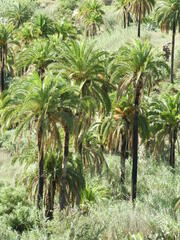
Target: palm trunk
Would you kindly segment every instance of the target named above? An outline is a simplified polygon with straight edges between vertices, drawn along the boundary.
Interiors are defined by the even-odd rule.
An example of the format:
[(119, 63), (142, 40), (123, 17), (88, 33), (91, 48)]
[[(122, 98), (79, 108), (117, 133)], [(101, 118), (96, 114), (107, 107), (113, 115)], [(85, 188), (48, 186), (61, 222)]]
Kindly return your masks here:
[(38, 142), (39, 158), (39, 167), (38, 171), (39, 169), (38, 185), (38, 189), (37, 206), (40, 210), (41, 209), (43, 200), (43, 196), (44, 180), (44, 159), (43, 144), (43, 140), (42, 142), (43, 136), (43, 131), (42, 126), (41, 126), (38, 133)]
[(130, 24), (130, 21), (131, 17), (129, 12), (126, 14), (128, 15), (127, 20), (127, 25), (129, 28)]
[(126, 27), (126, 8), (124, 7), (123, 15), (124, 23), (124, 30)]
[(69, 131), (67, 127), (68, 126), (64, 126), (64, 149), (62, 165), (62, 176), (60, 186), (60, 194), (59, 201), (60, 207), (60, 211), (64, 209), (65, 208), (67, 204), (66, 195), (67, 195), (66, 192), (67, 176), (67, 166), (69, 150)]
[(141, 2), (139, 8), (139, 13), (138, 26), (138, 36), (140, 39), (141, 29), (141, 16), (142, 12), (141, 7)]
[(139, 106), (139, 100), (140, 96), (141, 82), (139, 82), (139, 86), (137, 87), (136, 88), (135, 93), (134, 104), (135, 108), (133, 124), (133, 136), (132, 145), (133, 155), (132, 172), (132, 199), (133, 205), (136, 198), (137, 183), (137, 179), (138, 161), (138, 124)]
[(121, 152), (121, 177), (120, 181), (122, 185), (124, 185), (125, 179), (125, 167), (126, 151), (126, 144), (127, 146), (126, 141), (126, 136), (124, 133), (122, 136)]
[(172, 36), (172, 44), (171, 59), (171, 83), (174, 83), (174, 55), (175, 45), (175, 41), (176, 27), (176, 23), (174, 19), (173, 23)]
[(97, 32), (96, 24), (94, 22), (92, 25), (92, 36), (95, 36)]
[(175, 149), (177, 137), (177, 132), (176, 128), (172, 131), (170, 131), (170, 158), (169, 162), (171, 167), (174, 169), (175, 169)]
[(47, 196), (46, 203), (46, 208), (45, 215), (48, 220), (52, 220), (53, 218), (54, 204), (54, 200), (56, 187), (56, 183), (54, 179), (52, 179), (52, 176), (49, 184)]
[(131, 19), (132, 21), (131, 16), (129, 10), (130, 6), (130, 2), (128, 5), (127, 18), (127, 24), (128, 28), (130, 25)]
[(83, 143), (81, 143), (83, 142), (79, 143), (78, 149), (78, 153), (79, 153), (82, 159), (83, 159), (82, 148), (83, 150)]

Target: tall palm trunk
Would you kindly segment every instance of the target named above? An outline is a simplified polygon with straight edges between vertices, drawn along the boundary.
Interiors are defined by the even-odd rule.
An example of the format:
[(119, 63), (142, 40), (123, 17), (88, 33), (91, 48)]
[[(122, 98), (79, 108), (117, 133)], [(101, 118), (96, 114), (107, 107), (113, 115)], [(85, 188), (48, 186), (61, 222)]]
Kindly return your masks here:
[(135, 93), (134, 100), (134, 104), (135, 110), (134, 115), (133, 126), (132, 147), (133, 155), (132, 172), (132, 190), (131, 188), (132, 199), (133, 205), (136, 198), (137, 183), (137, 179), (138, 161), (138, 126), (139, 108), (140, 92), (142, 85), (142, 80), (141, 82), (142, 77), (142, 75), (140, 80), (139, 78), (139, 82), (137, 87), (135, 83), (134, 85)]
[(0, 89), (1, 93), (4, 91), (5, 87), (5, 66), (4, 51), (2, 47), (1, 52), (1, 77), (0, 86), (1, 84)]
[(129, 27), (130, 26), (130, 22), (131, 18), (129, 11), (128, 10), (127, 16), (128, 14), (127, 21), (127, 26)]
[[(39, 209), (41, 209), (43, 201), (44, 182), (44, 158), (43, 141), (43, 129), (42, 122), (38, 132), (38, 141), (39, 159), (39, 165), (38, 172), (39, 170), (38, 177), (38, 190), (37, 205)], [(42, 84), (43, 84), (44, 76), (43, 77), (44, 70), (40, 69), (38, 69), (38, 72), (41, 79)]]
[(124, 25), (124, 30), (126, 27), (126, 7), (124, 7), (123, 15)]
[(128, 4), (127, 17), (127, 25), (129, 28), (130, 24), (130, 23), (132, 20), (129, 10), (130, 8), (130, 3)]
[(38, 192), (37, 203), (37, 207), (40, 209), (42, 206), (43, 196), (44, 180), (44, 160), (43, 143), (43, 131), (42, 126), (41, 126), (38, 132), (38, 142), (39, 158), (39, 167), (38, 171), (39, 169), (38, 180)]
[(175, 168), (175, 149), (177, 137), (177, 132), (176, 128), (172, 131), (170, 131), (170, 157), (169, 161), (170, 165), (174, 170)]
[(175, 41), (176, 27), (176, 22), (174, 19), (173, 24), (172, 28), (173, 26), (172, 33), (172, 44), (171, 59), (171, 83), (174, 83), (174, 59), (175, 45)]
[(138, 26), (138, 36), (140, 39), (141, 31), (141, 22), (142, 8), (141, 3), (140, 1), (139, 9), (139, 13)]
[(54, 200), (56, 188), (56, 182), (53, 177), (51, 177), (49, 185), (48, 190), (46, 201), (46, 208), (45, 215), (48, 220), (52, 220), (53, 218), (54, 204)]
[(127, 140), (126, 142), (127, 136), (124, 134), (122, 134), (121, 149), (121, 177), (120, 181), (122, 185), (124, 185), (125, 179), (125, 164), (126, 154)]
[(66, 192), (67, 176), (67, 166), (69, 150), (69, 131), (67, 126), (64, 126), (64, 149), (62, 165), (62, 174), (60, 186), (60, 195), (59, 200), (60, 210), (62, 210), (66, 207), (67, 203), (66, 196)]

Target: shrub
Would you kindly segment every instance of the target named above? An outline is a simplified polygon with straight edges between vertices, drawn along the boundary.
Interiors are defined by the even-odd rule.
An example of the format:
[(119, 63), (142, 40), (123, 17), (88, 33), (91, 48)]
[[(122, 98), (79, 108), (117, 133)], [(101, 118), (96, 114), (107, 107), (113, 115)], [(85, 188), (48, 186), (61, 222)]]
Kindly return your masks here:
[(9, 227), (13, 230), (15, 230), (18, 232), (22, 233), (23, 231), (31, 229), (34, 225), (36, 217), (35, 216), (36, 211), (34, 211), (35, 207), (32, 206), (27, 199), (27, 194), (24, 189), (23, 187), (16, 187), (4, 186), (0, 188), (0, 219)]

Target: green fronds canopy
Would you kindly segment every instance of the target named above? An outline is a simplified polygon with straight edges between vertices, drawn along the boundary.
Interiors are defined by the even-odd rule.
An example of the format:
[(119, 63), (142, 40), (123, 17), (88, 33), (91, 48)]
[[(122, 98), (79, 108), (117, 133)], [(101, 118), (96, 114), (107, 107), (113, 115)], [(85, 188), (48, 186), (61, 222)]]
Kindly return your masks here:
[(94, 49), (94, 44), (90, 44), (85, 41), (80, 42), (78, 41), (71, 41), (67, 44), (63, 44), (62, 49), (62, 56), (59, 61), (61, 65), (64, 70), (63, 71), (67, 78), (75, 84), (79, 84), (81, 91), (81, 97), (85, 97), (89, 96), (93, 97), (96, 101), (97, 106), (101, 106), (99, 105), (102, 104), (105, 111), (110, 111), (111, 103), (107, 92), (112, 90), (112, 86), (110, 83), (106, 73), (105, 66), (105, 58), (106, 54), (105, 52)]
[(150, 13), (153, 9), (153, 8), (155, 5), (155, 0), (127, 0), (127, 3), (131, 4), (130, 5), (130, 11), (132, 11), (133, 15), (134, 13), (137, 18), (139, 16), (140, 6), (141, 4), (141, 12), (143, 17), (145, 17), (146, 14), (150, 14)]
[(3, 17), (5, 18), (17, 28), (25, 22), (29, 20), (32, 16), (34, 12), (36, 6), (36, 1), (30, 0), (19, 0), (17, 1), (12, 1), (7, 3), (7, 5), (5, 5), (3, 10), (2, 13)]
[(50, 77), (49, 76), (45, 78), (43, 84), (38, 74), (35, 73), (26, 79), (19, 79), (14, 82), (3, 96), (2, 103), (1, 115), (2, 127), (5, 129), (16, 127), (16, 135), (18, 136), (23, 133), (25, 129), (30, 129), (29, 133), (31, 134), (32, 130), (38, 132), (40, 125), (43, 128), (44, 146), (45, 149), (49, 147), (55, 148), (57, 145), (60, 150), (61, 146), (59, 132), (59, 127), (63, 125), (64, 121), (68, 126), (71, 130), (73, 126), (73, 115), (72, 111), (77, 105), (79, 100), (78, 95), (78, 89), (75, 87), (71, 87), (65, 83), (62, 79), (58, 79)]
[(161, 53), (159, 53), (148, 41), (142, 42), (141, 40), (137, 40), (130, 44), (126, 44), (125, 46), (120, 48), (117, 55), (110, 65), (109, 69), (111, 74), (112, 81), (118, 84), (119, 91), (119, 95), (121, 95), (123, 91), (128, 89), (131, 84), (134, 89), (138, 86), (140, 81), (142, 81), (141, 91), (147, 88), (149, 92), (154, 84), (165, 77), (170, 71), (168, 66), (163, 57)]
[[(83, 174), (83, 170), (82, 161), (77, 156), (73, 156), (72, 153), (69, 153), (67, 168), (67, 194), (66, 198), (70, 204), (74, 205), (76, 203), (80, 202), (82, 191), (84, 190), (85, 186), (85, 179)], [(44, 190), (45, 194), (45, 201), (46, 201), (50, 184), (51, 184), (53, 181), (55, 194), (57, 194), (57, 191), (60, 187), (60, 183), (62, 175), (62, 155), (58, 156), (55, 152), (48, 152), (45, 159), (44, 168), (44, 174), (45, 186)], [(25, 169), (25, 172), (22, 180), (22, 177), (21, 180), (27, 187), (29, 193), (34, 199), (35, 201), (35, 197), (37, 193), (38, 181), (37, 174), (38, 170), (36, 165), (31, 165)]]
[(157, 2), (156, 17), (157, 21), (160, 25), (162, 31), (167, 31), (167, 32), (172, 29), (173, 24), (175, 23), (176, 27), (178, 24), (180, 29), (180, 1), (178, 0), (161, 0)]
[(148, 119), (149, 117), (150, 128), (152, 135), (152, 136), (155, 140), (156, 146), (156, 148), (160, 147), (164, 142), (167, 137), (169, 138), (169, 136), (170, 132), (176, 129), (178, 132), (180, 125), (180, 93), (178, 93), (174, 95), (165, 94), (167, 95), (160, 96), (159, 98), (154, 98), (149, 102)]
[(17, 70), (20, 70), (24, 68), (29, 68), (27, 67), (35, 65), (35, 70), (44, 72), (48, 65), (54, 61), (55, 61), (55, 54), (53, 50), (53, 44), (48, 40), (34, 40), (31, 44), (26, 47), (20, 52), (16, 58), (16, 64)]
[(80, 6), (79, 13), (79, 18), (84, 24), (87, 31), (90, 31), (90, 34), (95, 35), (97, 32), (97, 28), (101, 29), (100, 28), (100, 27), (103, 23), (103, 15), (105, 14), (102, 8), (102, 4), (97, 0), (87, 0)]
[(0, 23), (0, 47), (6, 48), (10, 40), (10, 42), (14, 41), (12, 40), (13, 32), (14, 28), (12, 24), (10, 24)]

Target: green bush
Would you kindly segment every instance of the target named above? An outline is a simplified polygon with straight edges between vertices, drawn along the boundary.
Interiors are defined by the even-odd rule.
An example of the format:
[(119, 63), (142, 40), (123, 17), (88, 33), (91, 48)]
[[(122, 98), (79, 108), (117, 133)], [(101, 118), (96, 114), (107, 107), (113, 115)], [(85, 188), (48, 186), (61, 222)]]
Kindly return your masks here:
[(4, 186), (0, 187), (0, 218), (2, 222), (3, 222), (9, 227), (13, 230), (15, 230), (18, 232), (22, 233), (22, 232), (30, 229), (34, 226), (36, 217), (36, 214), (35, 207), (32, 206), (27, 199), (27, 194), (24, 189), (23, 187), (17, 187)]
[(17, 240), (18, 238), (18, 236), (17, 232), (13, 231), (12, 230), (8, 225), (0, 221), (0, 239), (3, 240)]

